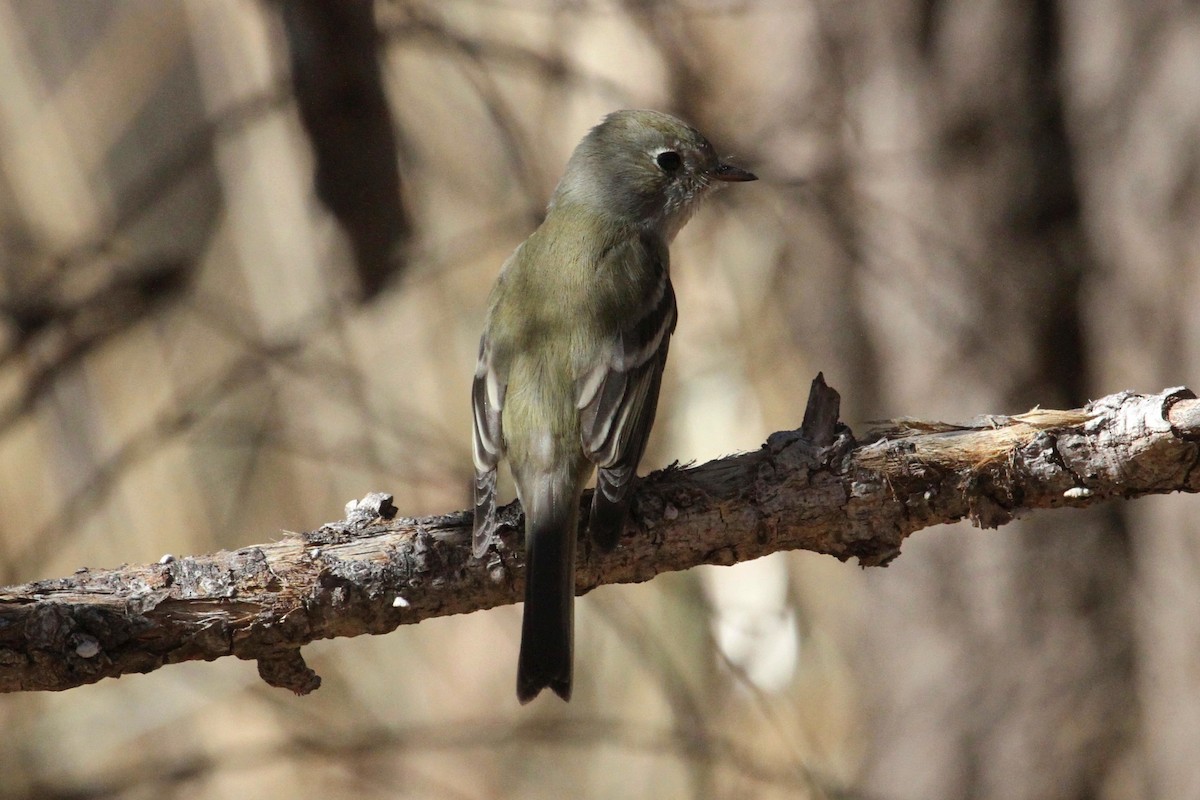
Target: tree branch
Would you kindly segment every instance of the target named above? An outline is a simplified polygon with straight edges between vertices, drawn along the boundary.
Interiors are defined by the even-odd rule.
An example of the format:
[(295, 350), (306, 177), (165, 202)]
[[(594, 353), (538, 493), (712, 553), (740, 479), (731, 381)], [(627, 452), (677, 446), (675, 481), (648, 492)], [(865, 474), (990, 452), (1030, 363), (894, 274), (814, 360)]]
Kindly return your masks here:
[[(996, 527), (1031, 509), (1091, 505), (1111, 498), (1199, 490), (1200, 403), (1188, 389), (1175, 388), (1154, 395), (1114, 394), (1074, 411), (1035, 410), (1015, 417), (988, 417), (968, 426), (906, 421), (892, 423), (860, 444), (837, 418), (838, 396), (817, 376), (801, 430), (774, 433), (760, 449), (687, 468), (673, 465), (642, 480), (621, 546), (607, 554), (580, 547), (576, 590), (582, 594), (601, 584), (646, 581), (661, 572), (708, 564), (731, 564), (782, 550), (806, 549), (880, 566), (898, 555), (902, 541), (915, 530), (968, 518), (980, 527)], [(468, 511), (417, 519), (397, 517), (389, 495), (371, 495), (347, 507), (347, 519), (267, 544), (110, 570), (81, 570), (72, 576), (0, 589), (0, 691), (60, 690), (182, 661), (232, 656), (257, 660), (264, 681), (303, 694), (321, 683), (300, 657), (299, 647), (317, 639), (381, 633), (434, 616), (469, 612), (519, 601), (523, 585), (522, 514), (514, 502), (500, 511), (501, 541), (485, 560), (470, 558)]]

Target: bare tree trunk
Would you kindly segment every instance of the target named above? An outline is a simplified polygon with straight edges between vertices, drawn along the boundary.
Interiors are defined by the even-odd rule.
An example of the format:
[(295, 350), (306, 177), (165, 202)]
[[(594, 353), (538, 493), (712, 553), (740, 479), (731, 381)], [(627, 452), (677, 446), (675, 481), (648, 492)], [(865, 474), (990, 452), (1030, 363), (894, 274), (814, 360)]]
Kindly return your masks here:
[[(862, 168), (862, 185), (878, 210), (865, 218), (865, 236), (880, 244), (867, 252), (878, 280), (868, 288), (886, 386), (897, 404), (931, 397), (940, 416), (960, 419), (974, 403), (1010, 407), (1037, 402), (1076, 403), (1087, 393), (1090, 372), (1080, 320), (1081, 286), (1095, 269), (1082, 230), (1072, 147), (1064, 125), (1059, 7), (1053, 2), (935, 3), (877, 4), (875, 23), (865, 22), (861, 56), (869, 65), (862, 77), (860, 123), (868, 153), (885, 152), (895, 159), (890, 170)], [(1000, 536), (933, 535), (910, 545), (921, 557), (904, 560), (886, 575), (870, 576), (876, 599), (861, 664), (876, 691), (868, 726), (876, 733), (864, 783), (869, 792), (891, 798), (1088, 798), (1100, 795), (1120, 771), (1136, 729), (1128, 536), (1117, 508), (1093, 510), (1088, 524), (1049, 517), (1026, 521)]]
[[(1195, 269), (1200, 260), (1200, 234), (1195, 221), (1200, 211), (1200, 159), (1196, 133), (1200, 128), (1200, 95), (1196, 89), (1200, 66), (1200, 10), (1193, 4), (1128, 0), (1104, 4), (1064, 0), (1065, 18), (1074, 34), (1066, 63), (1074, 90), (1069, 107), (1072, 134), (1081, 155), (1081, 185), (1090, 236), (1101, 258), (1102, 279), (1089, 294), (1087, 317), (1098, 321), (1090, 331), (1099, 387), (1121, 381), (1151, 384), (1164, 375), (1194, 375), (1200, 363), (1200, 330)], [(1200, 606), (1200, 533), (1195, 504), (1135, 503), (1123, 511), (1133, 531), (1131, 546), (1137, 581), (1134, 596), (1137, 710), (1141, 720), (1142, 783), (1136, 793), (1150, 797), (1200, 797), (1200, 763), (1195, 754), (1200, 731), (1200, 700), (1195, 681), (1200, 645), (1194, 610)]]

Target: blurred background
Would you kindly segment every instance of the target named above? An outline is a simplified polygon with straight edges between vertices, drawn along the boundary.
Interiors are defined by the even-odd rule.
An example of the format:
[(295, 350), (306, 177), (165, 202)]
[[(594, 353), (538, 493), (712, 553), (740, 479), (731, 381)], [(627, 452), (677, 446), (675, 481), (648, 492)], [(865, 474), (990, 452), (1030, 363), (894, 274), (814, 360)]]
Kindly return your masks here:
[[(682, 2), (505, 0), (0, 0), (0, 579), (4, 584), (261, 542), (339, 518), (346, 500), (387, 490), (405, 516), (467, 508), (471, 471), (468, 390), (488, 291), (504, 258), (536, 225), (568, 154), (588, 128), (616, 107), (654, 107), (684, 116), (761, 181), (718, 194), (678, 238), (672, 253), (680, 316), (646, 469), (756, 448), (770, 431), (798, 427), (810, 378), (823, 369), (850, 423), (904, 415), (955, 421), (1196, 382), (1200, 320), (1200, 5), (1175, 0), (687, 0)], [(0, 798), (324, 798), (797, 797), (801, 798), (1200, 798), (1200, 502), (1180, 496), (1036, 515), (995, 532), (956, 526), (917, 533), (891, 568), (866, 571), (804, 552), (596, 590), (578, 603), (575, 700), (518, 706), (513, 693), (520, 606), (425, 622), (382, 637), (319, 642), (305, 651), (325, 684), (304, 699), (264, 685), (248, 662), (189, 663), (55, 695), (0, 696)]]

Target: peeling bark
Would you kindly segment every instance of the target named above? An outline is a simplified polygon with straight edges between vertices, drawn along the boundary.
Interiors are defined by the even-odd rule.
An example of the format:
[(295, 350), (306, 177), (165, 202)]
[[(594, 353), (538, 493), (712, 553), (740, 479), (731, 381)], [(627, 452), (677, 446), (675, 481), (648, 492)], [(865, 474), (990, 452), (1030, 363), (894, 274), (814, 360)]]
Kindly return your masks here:
[[(582, 594), (601, 584), (641, 582), (661, 573), (706, 564), (731, 564), (782, 550), (805, 549), (881, 566), (899, 554), (902, 541), (915, 530), (968, 518), (981, 527), (996, 527), (1031, 509), (1089, 506), (1110, 499), (1199, 489), (1200, 402), (1183, 387), (1148, 395), (1120, 392), (1073, 411), (1036, 410), (1016, 417), (987, 417), (967, 426), (901, 420), (859, 442), (837, 419), (838, 396), (817, 376), (802, 430), (774, 433), (760, 449), (687, 468), (673, 465), (642, 480), (621, 546), (606, 555), (581, 546), (576, 589)], [(264, 681), (303, 694), (319, 687), (320, 679), (304, 664), (299, 647), (317, 639), (381, 633), (434, 616), (469, 612), (520, 601), (523, 584), (522, 515), (516, 502), (500, 510), (501, 542), (484, 560), (471, 558), (469, 511), (422, 518), (399, 518), (388, 494), (374, 494), (348, 506), (346, 519), (268, 544), (111, 570), (79, 570), (74, 576), (0, 588), (0, 691), (60, 690), (183, 661), (235, 656), (257, 661)]]

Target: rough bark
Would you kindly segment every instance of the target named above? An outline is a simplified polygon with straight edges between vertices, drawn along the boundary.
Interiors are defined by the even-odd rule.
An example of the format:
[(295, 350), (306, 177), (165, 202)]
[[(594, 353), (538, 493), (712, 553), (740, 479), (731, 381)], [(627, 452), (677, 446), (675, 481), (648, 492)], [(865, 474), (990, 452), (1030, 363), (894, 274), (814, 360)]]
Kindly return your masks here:
[[(1076, 411), (1035, 410), (1015, 417), (987, 417), (967, 426), (903, 421), (878, 430), (862, 443), (837, 418), (838, 397), (818, 375), (801, 430), (774, 433), (760, 449), (687, 468), (672, 466), (648, 476), (639, 485), (632, 522), (614, 553), (580, 552), (576, 591), (582, 594), (601, 584), (646, 581), (660, 572), (748, 560), (780, 550), (807, 549), (870, 566), (887, 564), (914, 530), (968, 518), (981, 527), (998, 527), (1026, 510), (1095, 504), (1113, 498), (1199, 489), (1200, 403), (1187, 388), (1170, 389), (1154, 395), (1113, 394)], [(73, 576), (0, 589), (0, 691), (59, 690), (183, 661), (231, 656), (257, 660), (264, 681), (302, 693), (314, 690), (321, 681), (304, 663), (298, 648), (316, 639), (380, 633), (433, 616), (463, 613), (517, 602), (523, 589), (522, 514), (515, 502), (502, 510), (501, 543), (485, 560), (471, 559), (468, 511), (417, 519), (397, 517), (389, 495), (375, 494), (347, 507), (347, 519), (267, 544), (110, 570), (80, 570)]]

